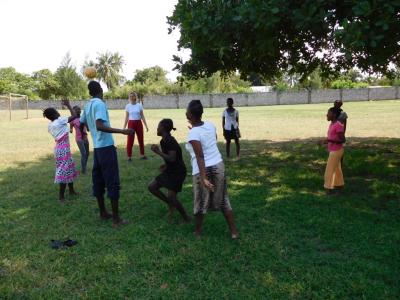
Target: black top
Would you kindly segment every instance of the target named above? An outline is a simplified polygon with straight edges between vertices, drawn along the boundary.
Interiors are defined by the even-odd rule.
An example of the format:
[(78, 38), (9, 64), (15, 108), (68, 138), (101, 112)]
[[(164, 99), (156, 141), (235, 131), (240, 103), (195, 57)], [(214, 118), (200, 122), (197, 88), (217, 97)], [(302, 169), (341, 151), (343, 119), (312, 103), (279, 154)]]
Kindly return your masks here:
[(176, 160), (173, 162), (169, 162), (165, 160), (166, 165), (166, 169), (165, 172), (171, 174), (171, 173), (175, 174), (179, 173), (179, 174), (183, 173), (186, 174), (186, 167), (184, 161), (183, 162), (182, 152), (181, 148), (176, 140), (173, 136), (169, 136), (160, 141), (161, 148), (163, 153), (168, 155), (169, 151), (176, 151)]

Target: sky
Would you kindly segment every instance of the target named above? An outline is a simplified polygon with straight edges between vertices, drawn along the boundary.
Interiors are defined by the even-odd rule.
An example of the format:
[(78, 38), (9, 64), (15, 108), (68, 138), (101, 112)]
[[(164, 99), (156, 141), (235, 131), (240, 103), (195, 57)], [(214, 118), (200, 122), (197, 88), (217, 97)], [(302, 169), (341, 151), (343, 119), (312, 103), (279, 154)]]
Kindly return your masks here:
[(128, 79), (132, 79), (136, 70), (158, 65), (169, 72), (168, 77), (173, 81), (178, 74), (173, 69), (172, 55), (177, 54), (177, 41), (180, 35), (177, 31), (169, 35), (166, 17), (171, 15), (178, 0), (47, 0), (0, 0), (0, 31), (1, 35), (0, 54), (0, 68), (12, 66), (19, 72), (30, 74), (34, 71), (47, 68), (55, 71), (68, 51), (71, 55), (73, 63), (79, 71), (86, 58), (95, 60), (97, 53), (107, 51), (118, 52), (123, 56), (126, 62), (123, 69), (123, 75)]

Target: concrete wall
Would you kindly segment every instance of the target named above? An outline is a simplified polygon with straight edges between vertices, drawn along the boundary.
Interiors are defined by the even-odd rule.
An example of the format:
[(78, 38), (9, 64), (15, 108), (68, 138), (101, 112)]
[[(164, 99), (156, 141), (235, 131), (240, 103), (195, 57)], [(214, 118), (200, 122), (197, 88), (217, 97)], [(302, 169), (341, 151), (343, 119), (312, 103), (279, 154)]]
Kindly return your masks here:
[(335, 101), (336, 100), (341, 99), (341, 90), (333, 89), (329, 89), (325, 90), (312, 90), (311, 93), (311, 103), (331, 103)]
[[(312, 103), (329, 103), (341, 98), (344, 101), (362, 101), (377, 100), (400, 99), (400, 92), (399, 87), (386, 87), (384, 88), (372, 88), (352, 89), (334, 90), (336, 89), (290, 92), (273, 92), (242, 94), (200, 94), (168, 95), (164, 96), (156, 95), (151, 95), (144, 97), (143, 102), (145, 109), (156, 109), (163, 108), (167, 109), (186, 108), (189, 102), (194, 99), (200, 99), (205, 108), (214, 107), (224, 107), (226, 104), (226, 100), (229, 96), (233, 98), (236, 106), (254, 106), (277, 105), (303, 104)], [(61, 101), (41, 100), (43, 101), (29, 101), (29, 109), (43, 109), (47, 107), (53, 107), (61, 109)], [(128, 102), (127, 99), (106, 100), (109, 109), (124, 109)], [(25, 100), (14, 100), (12, 103), (12, 109), (25, 109)], [(8, 101), (2, 97), (0, 100), (0, 110), (8, 110)], [(78, 105), (82, 108), (87, 101), (73, 101), (73, 105)]]

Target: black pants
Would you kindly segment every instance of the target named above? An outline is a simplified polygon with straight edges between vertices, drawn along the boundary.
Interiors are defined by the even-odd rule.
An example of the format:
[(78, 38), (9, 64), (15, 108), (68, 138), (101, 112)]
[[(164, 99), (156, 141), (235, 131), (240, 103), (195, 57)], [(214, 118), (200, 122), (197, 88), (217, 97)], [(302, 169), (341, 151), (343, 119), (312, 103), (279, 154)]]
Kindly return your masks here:
[(103, 196), (106, 188), (107, 188), (107, 195), (109, 198), (114, 200), (119, 198), (120, 183), (119, 174), (118, 162), (116, 149), (114, 145), (101, 148), (94, 148), (94, 161), (92, 173), (93, 193), (95, 197)]

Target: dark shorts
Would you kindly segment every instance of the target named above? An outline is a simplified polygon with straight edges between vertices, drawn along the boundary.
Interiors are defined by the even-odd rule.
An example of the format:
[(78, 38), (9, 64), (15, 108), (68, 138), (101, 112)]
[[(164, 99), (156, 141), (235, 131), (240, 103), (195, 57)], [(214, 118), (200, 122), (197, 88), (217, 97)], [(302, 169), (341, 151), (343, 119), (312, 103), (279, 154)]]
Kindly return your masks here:
[(163, 172), (155, 178), (156, 181), (160, 186), (177, 193), (182, 191), (182, 187), (186, 177), (186, 172), (182, 172), (180, 173), (174, 174)]
[(93, 193), (94, 197), (103, 196), (106, 188), (107, 188), (107, 196), (111, 199), (118, 199), (119, 197), (120, 184), (118, 163), (117, 154), (115, 146), (107, 146), (109, 147), (97, 148), (94, 149), (94, 160), (92, 173)]
[(235, 140), (240, 138), (240, 132), (238, 128), (236, 130), (232, 125), (231, 130), (228, 130), (224, 129), (224, 137), (226, 140), (230, 140), (234, 139)]

